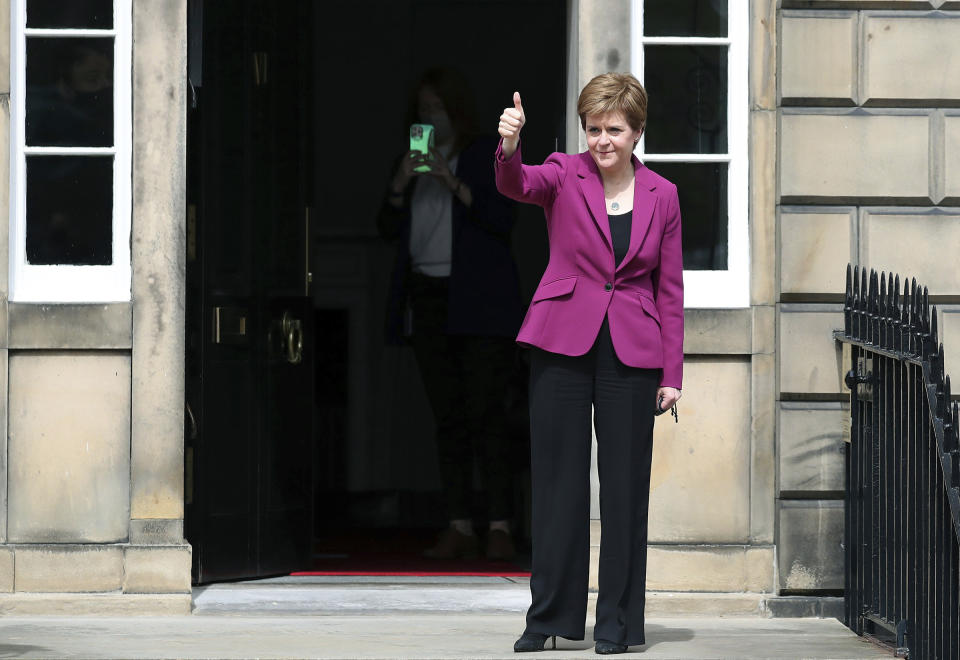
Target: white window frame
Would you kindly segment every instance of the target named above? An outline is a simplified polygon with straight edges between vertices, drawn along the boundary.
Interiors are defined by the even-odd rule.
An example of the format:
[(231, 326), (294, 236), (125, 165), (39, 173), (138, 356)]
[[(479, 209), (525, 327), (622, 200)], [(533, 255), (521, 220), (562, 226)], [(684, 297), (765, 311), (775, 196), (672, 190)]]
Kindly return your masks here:
[(727, 154), (645, 154), (645, 135), (637, 146), (637, 157), (645, 163), (672, 162), (706, 163), (715, 162), (727, 163), (728, 226), (727, 231), (728, 251), (727, 270), (684, 270), (684, 307), (689, 308), (725, 308), (749, 306), (749, 281), (750, 259), (748, 217), (748, 123), (749, 119), (748, 84), (749, 3), (736, 0), (728, 1), (728, 37), (655, 37), (643, 36), (643, 0), (631, 0), (631, 71), (643, 83), (644, 65), (644, 46), (649, 45), (722, 45), (728, 47), (727, 132), (728, 150)]
[[(132, 12), (130, 0), (113, 0), (113, 29), (26, 29), (26, 0), (11, 0), (11, 56), (10, 60), (11, 92), (10, 244), (9, 253), (10, 300), (17, 302), (125, 302), (131, 299), (130, 231), (131, 217), (131, 111)], [(27, 36), (42, 37), (112, 37), (114, 41), (113, 95), (114, 143), (113, 147), (26, 147), (24, 129), (26, 70), (26, 40)], [(58, 155), (113, 155), (112, 265), (33, 265), (26, 261), (26, 156), (35, 154)]]

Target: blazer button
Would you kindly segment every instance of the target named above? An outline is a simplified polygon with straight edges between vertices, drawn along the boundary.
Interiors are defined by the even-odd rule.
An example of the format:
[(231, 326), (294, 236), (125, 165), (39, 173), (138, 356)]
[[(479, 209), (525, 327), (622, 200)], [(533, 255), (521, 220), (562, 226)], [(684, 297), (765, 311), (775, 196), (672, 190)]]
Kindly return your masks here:
[(612, 283), (608, 282), (607, 282), (604, 287), (606, 291), (610, 291), (614, 288), (613, 287)]

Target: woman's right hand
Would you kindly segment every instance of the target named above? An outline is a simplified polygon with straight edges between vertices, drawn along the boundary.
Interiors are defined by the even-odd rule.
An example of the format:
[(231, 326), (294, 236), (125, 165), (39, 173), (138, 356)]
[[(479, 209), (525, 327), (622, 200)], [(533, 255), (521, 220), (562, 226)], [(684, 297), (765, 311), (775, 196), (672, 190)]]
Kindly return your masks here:
[(514, 107), (505, 108), (500, 118), (499, 126), (498, 130), (503, 139), (503, 146), (502, 150), (505, 157), (509, 158), (513, 155), (518, 147), (520, 131), (525, 123), (525, 115), (522, 106), (519, 92), (515, 92), (513, 96)]
[(391, 191), (398, 194), (402, 194), (413, 177), (419, 174), (414, 168), (424, 164), (423, 154), (418, 151), (412, 150), (406, 153), (400, 160), (399, 165), (391, 183)]

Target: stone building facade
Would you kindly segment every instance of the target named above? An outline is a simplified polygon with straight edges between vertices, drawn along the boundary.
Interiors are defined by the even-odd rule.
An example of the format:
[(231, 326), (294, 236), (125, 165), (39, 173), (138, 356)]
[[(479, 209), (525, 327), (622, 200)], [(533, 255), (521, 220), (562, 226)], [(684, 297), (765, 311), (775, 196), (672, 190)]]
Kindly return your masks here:
[[(842, 422), (847, 413), (848, 392), (838, 376), (844, 371), (840, 347), (829, 338), (829, 329), (842, 326), (843, 270), (836, 267), (846, 261), (915, 278), (930, 287), (931, 297), (942, 307), (946, 346), (952, 346), (957, 329), (954, 307), (960, 284), (950, 253), (958, 235), (956, 203), (960, 172), (956, 159), (959, 85), (950, 73), (955, 65), (960, 23), (957, 2), (836, 3), (784, 3), (779, 15), (776, 280), (777, 286), (778, 422), (778, 589), (842, 588), (842, 560), (836, 543), (843, 531), (843, 479)], [(960, 363), (948, 357), (946, 371), (956, 373)]]
[[(842, 325), (843, 274), (847, 261), (908, 274), (926, 282), (942, 307), (945, 343), (960, 342), (959, 272), (951, 258), (960, 238), (960, 79), (960, 3), (941, 0), (729, 0), (743, 8), (743, 23), (728, 33), (728, 46), (743, 49), (740, 107), (746, 129), (739, 137), (744, 175), (736, 180), (745, 203), (737, 221), (744, 232), (746, 253), (734, 264), (746, 274), (739, 299), (686, 309), (686, 376), (680, 423), (658, 419), (652, 486), (648, 588), (656, 591), (741, 594), (723, 607), (754, 612), (779, 595), (835, 595), (842, 589), (843, 421), (847, 411), (841, 351), (831, 332)], [(0, 0), (0, 157), (0, 203), (12, 232), (0, 236), (0, 382), (0, 612), (190, 612), (191, 547), (184, 535), (184, 311), (186, 228), (187, 1), (132, 0), (130, 26), (130, 143), (114, 145), (130, 152), (128, 295), (125, 301), (29, 301), (11, 294), (17, 249), (16, 164), (21, 157), (15, 118), (23, 0)], [(608, 70), (630, 70), (644, 42), (636, 32), (639, 0), (568, 0), (567, 116), (573, 118), (577, 92), (593, 75)], [(601, 534), (597, 503), (591, 536), (594, 568)], [(567, 147), (584, 146), (576, 122), (568, 122)], [(960, 365), (948, 347), (947, 372)]]

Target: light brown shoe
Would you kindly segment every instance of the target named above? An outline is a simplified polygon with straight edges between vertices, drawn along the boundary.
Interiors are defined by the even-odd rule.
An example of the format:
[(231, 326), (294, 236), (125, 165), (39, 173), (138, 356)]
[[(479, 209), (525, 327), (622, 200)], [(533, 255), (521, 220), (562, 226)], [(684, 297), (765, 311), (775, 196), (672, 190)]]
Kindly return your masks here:
[(451, 527), (441, 533), (436, 544), (422, 553), (424, 557), (432, 559), (475, 559), (478, 555), (478, 542), (475, 534), (463, 534)]
[(488, 532), (486, 554), (487, 559), (511, 561), (515, 555), (515, 550), (511, 535), (507, 532), (500, 529), (493, 529)]

